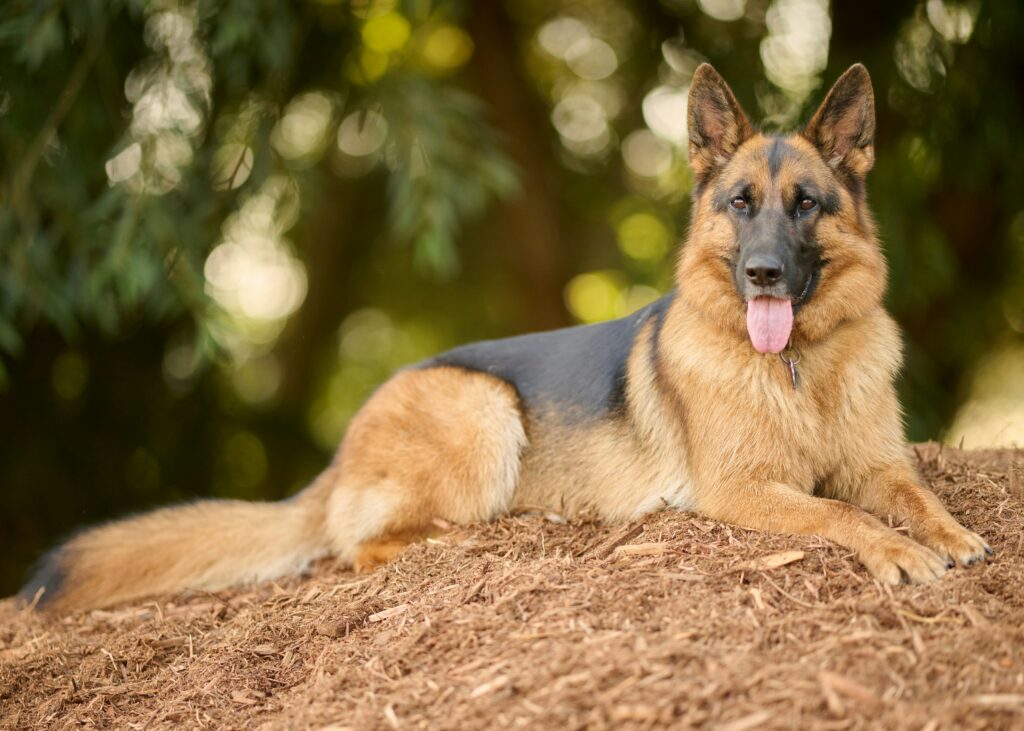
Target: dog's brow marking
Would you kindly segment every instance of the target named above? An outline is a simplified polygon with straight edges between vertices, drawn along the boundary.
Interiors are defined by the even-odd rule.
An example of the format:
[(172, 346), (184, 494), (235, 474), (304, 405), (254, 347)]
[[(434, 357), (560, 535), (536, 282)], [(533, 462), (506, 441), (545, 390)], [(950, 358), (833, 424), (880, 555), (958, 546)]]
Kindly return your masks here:
[(794, 154), (794, 149), (781, 137), (774, 137), (770, 146), (767, 151), (767, 156), (770, 174), (773, 178), (778, 176), (783, 161)]

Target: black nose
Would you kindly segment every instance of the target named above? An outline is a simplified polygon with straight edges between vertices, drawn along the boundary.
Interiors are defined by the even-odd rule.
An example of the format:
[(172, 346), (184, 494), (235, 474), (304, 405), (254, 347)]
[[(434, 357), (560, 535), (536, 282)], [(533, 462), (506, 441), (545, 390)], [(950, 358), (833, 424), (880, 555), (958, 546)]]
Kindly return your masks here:
[(780, 260), (772, 256), (756, 254), (746, 261), (745, 270), (746, 277), (749, 281), (759, 286), (769, 286), (775, 284), (781, 279), (783, 272), (783, 266)]

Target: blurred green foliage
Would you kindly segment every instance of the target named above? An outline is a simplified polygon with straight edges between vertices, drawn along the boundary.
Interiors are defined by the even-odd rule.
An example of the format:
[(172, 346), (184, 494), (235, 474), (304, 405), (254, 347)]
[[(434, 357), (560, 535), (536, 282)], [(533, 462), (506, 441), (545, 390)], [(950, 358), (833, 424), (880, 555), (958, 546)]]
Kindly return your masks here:
[(864, 61), (873, 75), (878, 103), (877, 163), (869, 188), (891, 267), (890, 306), (907, 332), (908, 363), (902, 389), (912, 439), (941, 436), (969, 397), (974, 372), (1024, 333), (1024, 97), (1024, 5), (994, 0), (830, 3), (825, 0), (669, 0), (642, 4), (616, 0), (350, 0), (10, 0), (0, 10), (0, 478), (1, 590), (11, 591), (40, 551), (77, 526), (166, 502), (206, 495), (275, 498), (297, 490), (323, 466), (353, 412), (393, 369), (462, 341), (625, 315), (670, 286), (674, 248), (686, 229), (685, 93), (694, 68), (708, 59), (725, 75), (752, 116), (771, 128), (793, 128), (811, 112), (829, 82), (851, 62)]

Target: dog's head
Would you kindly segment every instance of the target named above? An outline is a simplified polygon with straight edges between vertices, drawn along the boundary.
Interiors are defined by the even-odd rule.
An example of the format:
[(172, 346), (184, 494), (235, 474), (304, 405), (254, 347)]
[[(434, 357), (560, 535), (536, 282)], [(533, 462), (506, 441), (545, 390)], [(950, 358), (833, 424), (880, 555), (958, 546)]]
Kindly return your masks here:
[(869, 75), (862, 65), (854, 65), (840, 77), (806, 127), (798, 133), (778, 136), (755, 132), (724, 79), (706, 63), (696, 70), (688, 97), (689, 152), (694, 181), (693, 217), (678, 271), (681, 296), (721, 327), (748, 338), (758, 352), (780, 352), (790, 340), (818, 341), (845, 321), (862, 316), (880, 304), (887, 272), (864, 196), (864, 178), (874, 162), (874, 101)]

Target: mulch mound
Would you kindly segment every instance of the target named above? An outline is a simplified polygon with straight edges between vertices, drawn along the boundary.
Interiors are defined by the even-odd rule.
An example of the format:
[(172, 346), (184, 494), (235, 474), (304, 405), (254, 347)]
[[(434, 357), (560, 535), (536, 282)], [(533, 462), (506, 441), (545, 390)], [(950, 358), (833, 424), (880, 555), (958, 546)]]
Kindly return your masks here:
[(433, 542), (412, 546), (397, 562), (370, 575), (356, 576), (325, 561), (306, 577), (238, 592), (196, 594), (51, 619), (0, 603), (0, 728), (270, 728), (391, 729), (595, 728), (834, 729), (1024, 729), (1024, 451), (961, 452), (926, 444), (916, 449), (924, 478), (963, 523), (986, 536), (996, 554), (986, 565), (954, 570), (935, 585), (888, 588), (874, 582), (848, 551), (820, 539), (761, 535), (673, 511), (653, 515), (620, 527), (584, 521), (566, 526), (555, 515), (513, 518), (455, 531)]

